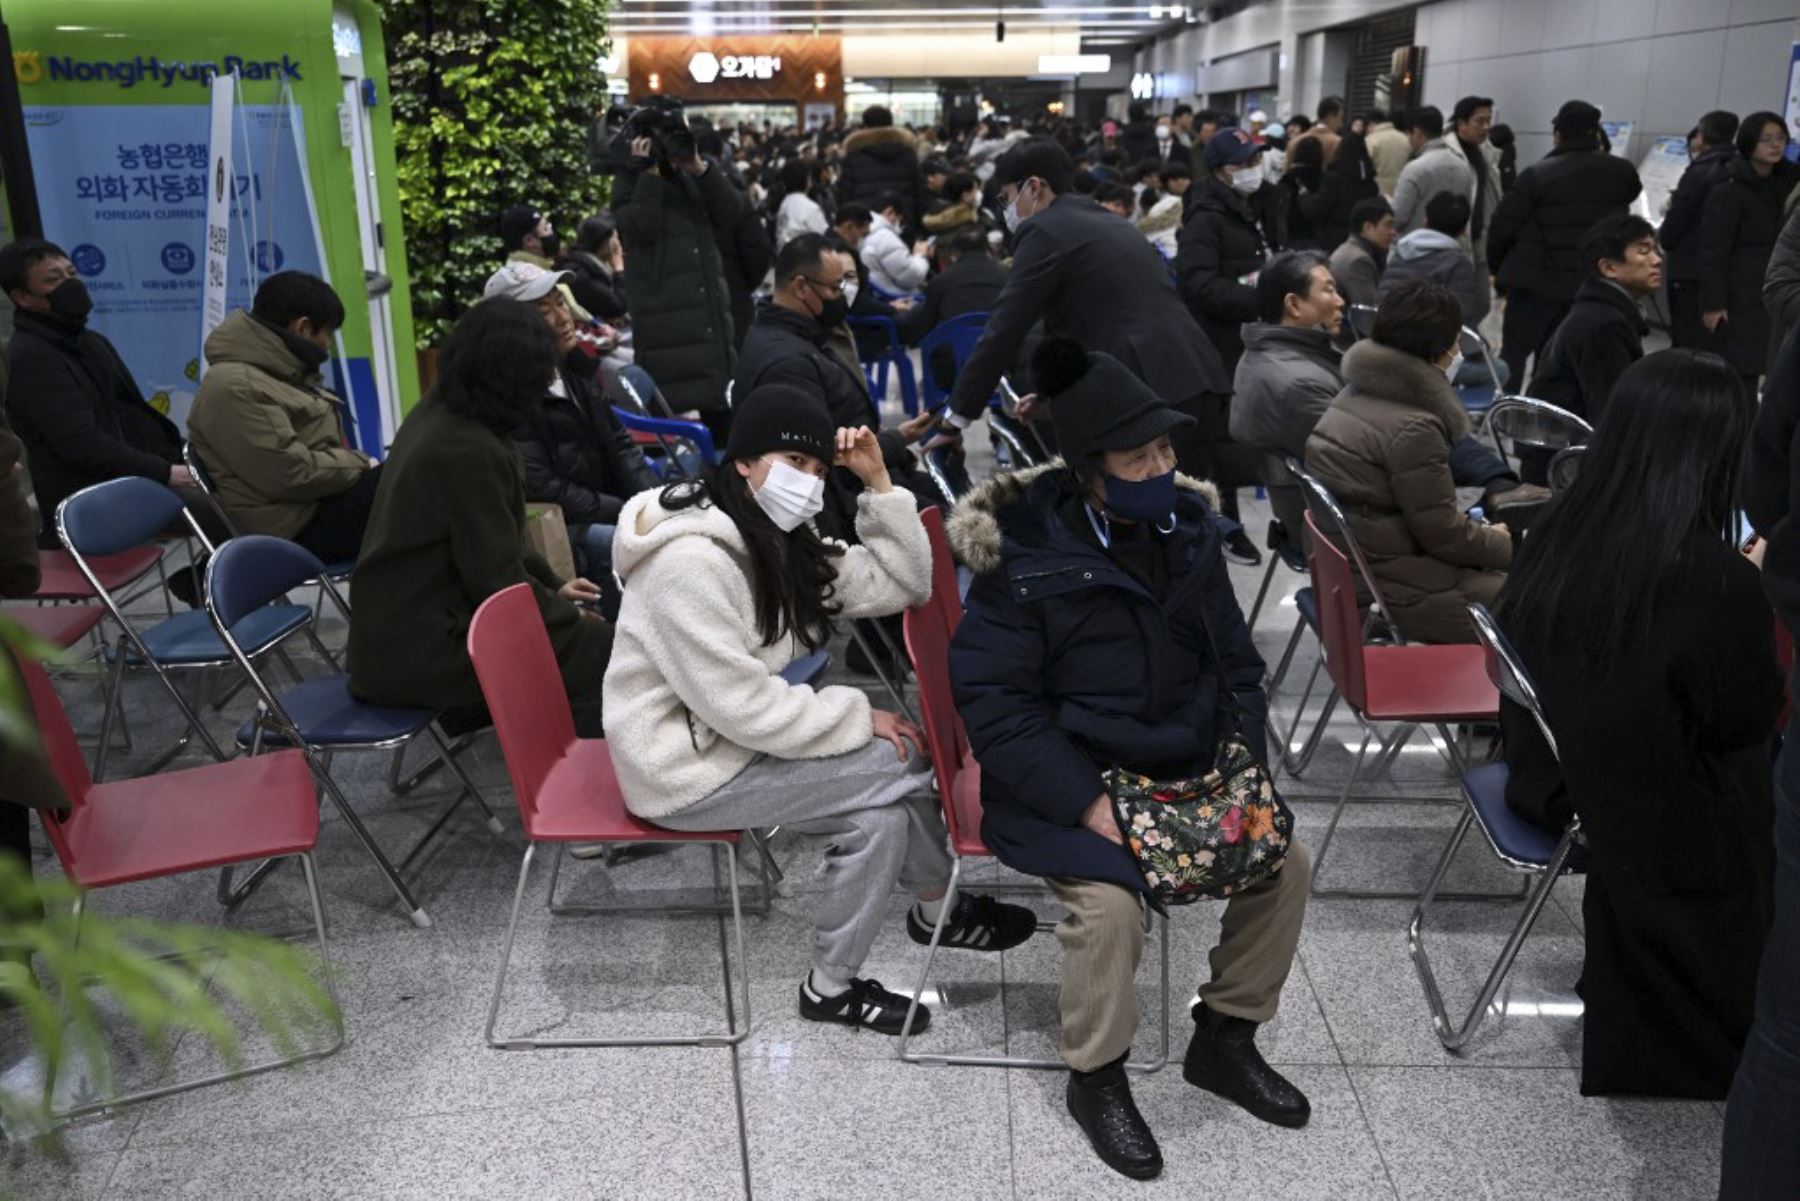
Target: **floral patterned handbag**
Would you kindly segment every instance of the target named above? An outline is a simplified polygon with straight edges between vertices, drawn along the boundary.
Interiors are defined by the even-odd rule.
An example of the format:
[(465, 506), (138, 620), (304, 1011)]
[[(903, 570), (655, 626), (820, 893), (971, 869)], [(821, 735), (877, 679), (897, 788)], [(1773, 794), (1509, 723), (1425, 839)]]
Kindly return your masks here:
[(1160, 782), (1116, 766), (1105, 772), (1105, 779), (1117, 824), (1153, 898), (1163, 904), (1186, 904), (1202, 898), (1224, 899), (1262, 881), (1280, 870), (1293, 837), (1293, 812), (1274, 789), (1270, 774), (1241, 734), (1241, 715), (1214, 642), (1214, 662), (1220, 666), (1221, 714), (1228, 714), (1234, 729), (1219, 740), (1213, 770), (1196, 778)]

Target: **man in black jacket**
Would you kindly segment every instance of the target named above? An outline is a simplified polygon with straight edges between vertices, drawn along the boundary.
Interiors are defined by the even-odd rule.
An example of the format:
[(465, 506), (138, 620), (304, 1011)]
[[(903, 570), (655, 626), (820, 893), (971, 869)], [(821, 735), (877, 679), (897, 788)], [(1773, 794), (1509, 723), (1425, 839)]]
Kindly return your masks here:
[(1528, 358), (1540, 350), (1567, 311), (1587, 271), (1580, 254), (1587, 231), (1604, 217), (1624, 213), (1642, 189), (1637, 173), (1628, 160), (1606, 153), (1600, 142), (1600, 110), (1582, 100), (1565, 102), (1553, 121), (1554, 148), (1546, 158), (1523, 171), (1496, 210), (1488, 237), (1488, 263), (1506, 300), (1501, 353), (1513, 380), (1523, 379)]
[(1700, 269), (1700, 224), (1706, 197), (1713, 187), (1726, 179), (1737, 152), (1733, 142), (1739, 124), (1736, 114), (1725, 111), (1713, 111), (1702, 116), (1697, 129), (1704, 148), (1685, 170), (1667, 206), (1659, 234), (1667, 257), (1666, 271), (1671, 314), (1671, 332), (1673, 345), (1693, 348), (1704, 344), (1699, 291)]
[(885, 192), (894, 191), (903, 199), (905, 224), (910, 229), (925, 213), (928, 197), (917, 152), (917, 140), (910, 131), (894, 126), (892, 112), (884, 106), (872, 105), (864, 111), (862, 127), (845, 139), (843, 145), (844, 157), (837, 185), (837, 197), (841, 205), (854, 201), (870, 205)]
[(53, 243), (27, 237), (0, 248), (0, 284), (17, 308), (10, 344), (11, 375), (7, 406), (13, 424), (24, 445), (40, 513), (39, 545), (57, 547), (54, 519), (57, 505), (80, 489), (115, 478), (135, 475), (169, 485), (177, 491), (213, 537), (225, 536), (216, 515), (181, 461), (182, 436), (173, 422), (150, 405), (111, 342), (86, 326), (92, 300), (66, 254)]
[[(1014, 263), (1005, 286), (993, 304), (985, 332), (959, 374), (944, 422), (957, 431), (980, 419), (1001, 375), (1012, 367), (1029, 332), (1041, 318), (1049, 334), (1065, 334), (1119, 360), (1158, 395), (1191, 415), (1222, 412), (1219, 400), (1232, 386), (1220, 358), (1170, 284), (1167, 269), (1156, 249), (1128, 222), (1123, 222), (1073, 190), (1074, 169), (1067, 153), (1053, 141), (1034, 137), (1002, 156), (993, 177), (1015, 238)], [(1185, 427), (1176, 446), (1183, 470), (1209, 476), (1210, 445), (1188, 435)]]
[(1581, 256), (1592, 274), (1578, 289), (1569, 312), (1544, 346), (1527, 395), (1559, 405), (1598, 427), (1614, 384), (1623, 371), (1643, 355), (1642, 340), (1649, 329), (1639, 305), (1660, 287), (1663, 263), (1654, 228), (1645, 219), (1632, 215), (1620, 215), (1601, 221), (1588, 236)]
[[(923, 301), (904, 314), (900, 324), (900, 334), (905, 344), (916, 347), (925, 336), (951, 318), (991, 310), (1009, 278), (1006, 268), (992, 257), (986, 232), (979, 225), (965, 225), (946, 237), (939, 245), (939, 253), (948, 265), (927, 283)], [(939, 388), (948, 392), (953, 385), (955, 376), (954, 359), (948, 347), (940, 346), (932, 362), (923, 366), (933, 374)]]

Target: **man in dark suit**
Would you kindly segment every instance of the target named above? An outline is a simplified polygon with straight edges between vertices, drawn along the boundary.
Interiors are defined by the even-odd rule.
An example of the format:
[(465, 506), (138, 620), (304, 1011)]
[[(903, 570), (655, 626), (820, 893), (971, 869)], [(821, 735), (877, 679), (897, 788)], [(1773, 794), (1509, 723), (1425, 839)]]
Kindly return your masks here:
[(1016, 361), (1027, 334), (1041, 317), (1047, 333), (1075, 337), (1091, 350), (1112, 355), (1170, 404), (1203, 420), (1176, 433), (1176, 452), (1182, 471), (1210, 478), (1213, 443), (1226, 436), (1216, 416), (1232, 386), (1219, 356), (1172, 287), (1161, 255), (1130, 222), (1123, 222), (1073, 190), (1073, 166), (1066, 152), (1052, 140), (1035, 138), (1020, 144), (1000, 159), (994, 179), (1015, 237), (1015, 255), (1006, 285), (992, 305), (986, 331), (959, 375), (943, 424), (953, 430), (965, 428), (979, 418), (1001, 375)]

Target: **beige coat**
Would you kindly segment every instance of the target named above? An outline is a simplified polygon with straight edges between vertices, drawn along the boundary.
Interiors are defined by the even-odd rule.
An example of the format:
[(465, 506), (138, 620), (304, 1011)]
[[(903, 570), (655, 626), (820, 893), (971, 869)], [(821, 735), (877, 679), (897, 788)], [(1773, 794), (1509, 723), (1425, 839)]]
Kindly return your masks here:
[(1465, 607), (1470, 600), (1492, 604), (1510, 564), (1512, 545), (1507, 533), (1469, 518), (1459, 507), (1449, 461), (1450, 447), (1469, 432), (1468, 416), (1440, 368), (1409, 354), (1366, 340), (1347, 351), (1342, 364), (1346, 385), (1317, 424), (1306, 445), (1306, 464), (1346, 510), (1350, 527), (1404, 636), (1426, 642), (1473, 642)]

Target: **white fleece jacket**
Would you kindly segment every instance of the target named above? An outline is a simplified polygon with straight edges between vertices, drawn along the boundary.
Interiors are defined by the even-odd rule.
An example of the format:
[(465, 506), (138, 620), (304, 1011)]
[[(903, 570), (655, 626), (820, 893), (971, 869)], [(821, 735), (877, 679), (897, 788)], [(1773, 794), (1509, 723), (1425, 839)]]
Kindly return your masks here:
[[(734, 522), (712, 505), (668, 512), (653, 490), (633, 497), (620, 514), (612, 550), (614, 568), (626, 584), (604, 688), (606, 734), (628, 809), (648, 821), (666, 817), (713, 793), (761, 754), (787, 759), (822, 758), (856, 751), (872, 740), (871, 706), (861, 689), (789, 685), (778, 673), (804, 650), (791, 634), (766, 647), (758, 637), (746, 546)], [(862, 542), (837, 560), (834, 600), (845, 618), (886, 615), (925, 601), (931, 592), (931, 551), (911, 493), (898, 489), (883, 495), (864, 493), (859, 499), (856, 522)]]

